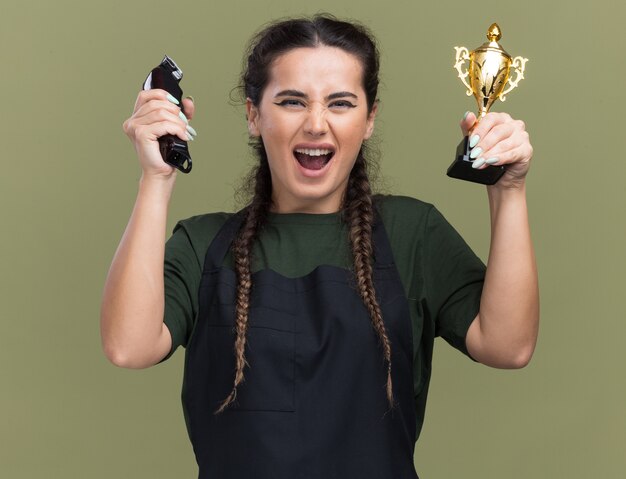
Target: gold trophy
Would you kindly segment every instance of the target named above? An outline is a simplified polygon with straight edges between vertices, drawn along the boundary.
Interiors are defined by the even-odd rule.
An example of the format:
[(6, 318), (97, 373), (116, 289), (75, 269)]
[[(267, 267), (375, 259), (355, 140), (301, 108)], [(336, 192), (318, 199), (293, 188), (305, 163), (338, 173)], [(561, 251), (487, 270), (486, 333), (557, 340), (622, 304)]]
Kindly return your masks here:
[[(466, 47), (455, 47), (456, 53), (456, 62), (454, 67), (458, 72), (459, 77), (467, 88), (466, 94), (469, 96), (473, 94), (477, 101), (479, 110), (477, 117), (477, 122), (485, 116), (496, 99), (505, 100), (508, 93), (515, 88), (524, 77), (525, 64), (529, 59), (518, 56), (513, 59), (498, 43), (502, 35), (498, 25), (494, 22), (489, 28), (487, 34), (488, 41), (469, 53)], [(469, 136), (466, 136), (457, 147), (456, 158), (447, 171), (447, 175), (451, 177), (488, 185), (496, 183), (504, 172), (505, 166), (489, 166), (483, 170), (471, 168), (474, 159), (470, 157)], [(463, 64), (469, 60), (469, 70), (463, 71)], [(511, 70), (515, 71), (516, 75), (514, 79), (511, 78)]]

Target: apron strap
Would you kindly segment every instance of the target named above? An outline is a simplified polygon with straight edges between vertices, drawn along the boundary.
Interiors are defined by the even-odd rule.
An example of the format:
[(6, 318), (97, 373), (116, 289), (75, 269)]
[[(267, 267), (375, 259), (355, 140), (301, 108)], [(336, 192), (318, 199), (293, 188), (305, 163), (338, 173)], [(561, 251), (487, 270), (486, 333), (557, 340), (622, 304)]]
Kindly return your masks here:
[(245, 217), (245, 210), (243, 209), (238, 212), (233, 214), (224, 224), (215, 236), (208, 249), (205, 257), (204, 272), (221, 267), (225, 257)]
[(375, 266), (384, 268), (395, 264), (391, 246), (378, 208), (375, 205), (374, 210), (374, 224), (372, 230), (372, 237), (375, 261)]

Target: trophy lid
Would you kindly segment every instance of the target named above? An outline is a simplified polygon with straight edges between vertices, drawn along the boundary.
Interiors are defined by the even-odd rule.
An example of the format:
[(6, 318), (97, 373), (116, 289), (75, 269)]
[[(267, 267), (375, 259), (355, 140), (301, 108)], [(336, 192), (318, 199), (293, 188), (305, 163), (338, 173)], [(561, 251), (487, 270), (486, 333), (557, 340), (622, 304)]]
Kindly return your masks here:
[(492, 23), (487, 32), (487, 38), (489, 41), (484, 43), (473, 51), (476, 52), (495, 51), (504, 55), (511, 59), (511, 57), (501, 46), (498, 42), (502, 36), (501, 30), (497, 23)]

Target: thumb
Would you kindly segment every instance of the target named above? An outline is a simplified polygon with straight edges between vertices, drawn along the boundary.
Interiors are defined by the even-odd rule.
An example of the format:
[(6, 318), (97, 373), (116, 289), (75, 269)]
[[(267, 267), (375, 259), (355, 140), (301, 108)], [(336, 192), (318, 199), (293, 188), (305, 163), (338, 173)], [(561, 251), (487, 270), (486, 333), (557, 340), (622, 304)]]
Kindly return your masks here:
[(467, 136), (471, 130), (472, 130), (476, 123), (477, 118), (475, 114), (471, 112), (466, 112), (464, 117), (460, 123), (460, 127), (464, 136)]
[(185, 116), (190, 120), (193, 118), (195, 111), (195, 107), (193, 99), (191, 96), (186, 96), (182, 101), (182, 105), (184, 112)]

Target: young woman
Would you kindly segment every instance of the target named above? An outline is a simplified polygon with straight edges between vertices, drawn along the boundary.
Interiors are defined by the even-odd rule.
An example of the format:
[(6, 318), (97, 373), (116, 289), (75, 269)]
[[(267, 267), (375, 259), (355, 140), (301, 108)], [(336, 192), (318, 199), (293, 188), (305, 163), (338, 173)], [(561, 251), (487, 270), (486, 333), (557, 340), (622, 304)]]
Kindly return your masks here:
[[(524, 182), (533, 150), (523, 124), (502, 113), (489, 113), (470, 133), (478, 159), (473, 166), (507, 165), (506, 173), (496, 185), (487, 187), (491, 217), (491, 245), (487, 269), (433, 206), (408, 197), (371, 195), (364, 142), (372, 135), (377, 111), (378, 51), (366, 28), (326, 16), (277, 22), (254, 37), (242, 79), (249, 130), (259, 162), (251, 177), (253, 197), (248, 206), (236, 214), (219, 213), (197, 216), (178, 223), (171, 238), (164, 244), (167, 208), (177, 172), (160, 158), (157, 139), (167, 133), (191, 140), (196, 132), (187, 123), (195, 112), (191, 99), (182, 100), (189, 118), (180, 115), (179, 105), (162, 90), (141, 91), (124, 130), (135, 146), (143, 171), (135, 207), (109, 272), (102, 305), (102, 332), (105, 354), (116, 366), (146, 368), (168, 358), (180, 344), (186, 346), (183, 410), (202, 478), (416, 478), (412, 454), (423, 420), (435, 336), (441, 336), (476, 361), (499, 368), (521, 368), (530, 360), (536, 340), (539, 314), (536, 270), (527, 217)], [(461, 123), (464, 135), (474, 126), (476, 117), (467, 113)]]

